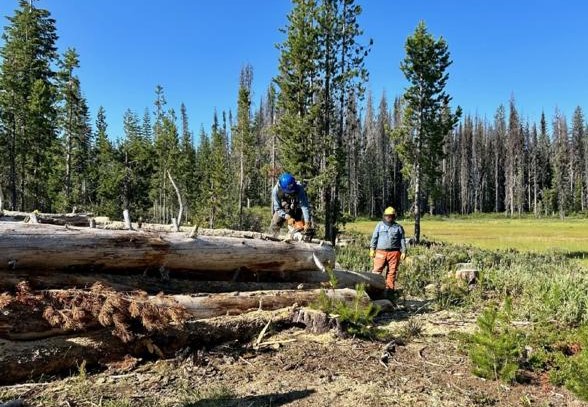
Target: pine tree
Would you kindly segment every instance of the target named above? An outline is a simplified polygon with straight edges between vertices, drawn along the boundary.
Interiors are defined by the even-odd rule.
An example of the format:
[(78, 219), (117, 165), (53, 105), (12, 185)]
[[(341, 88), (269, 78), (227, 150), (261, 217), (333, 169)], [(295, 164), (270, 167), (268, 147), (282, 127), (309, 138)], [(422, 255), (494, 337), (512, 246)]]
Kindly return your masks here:
[(536, 157), (538, 168), (538, 189), (540, 194), (541, 204), (543, 208), (552, 206), (549, 202), (548, 196), (552, 183), (552, 170), (553, 164), (550, 158), (551, 145), (549, 135), (547, 129), (547, 124), (544, 112), (542, 112), (540, 120), (539, 134), (537, 144), (537, 159)]
[(463, 125), (458, 133), (460, 136), (460, 183), (459, 181), (460, 191), (461, 213), (464, 214), (470, 213), (472, 209), (471, 205), (472, 201), (472, 176), (471, 172), (472, 168), (472, 150), (474, 127), (472, 119), (470, 116), (466, 116)]
[(378, 199), (380, 190), (378, 182), (380, 180), (379, 173), (381, 169), (380, 164), (377, 160), (379, 143), (377, 138), (376, 125), (372, 95), (370, 91), (367, 97), (365, 114), (362, 129), (363, 138), (365, 145), (362, 162), (362, 183), (364, 191), (364, 210), (372, 218), (376, 216), (377, 211), (382, 208), (383, 203)]
[[(228, 227), (232, 226), (234, 220), (233, 215), (235, 208), (233, 205), (233, 193), (231, 179), (231, 169), (229, 157), (229, 149), (225, 123), (222, 127), (219, 127), (218, 118), (215, 112), (213, 121), (210, 144), (210, 153), (209, 157), (210, 163), (207, 196), (207, 208), (209, 208), (209, 224), (211, 228), (222, 226)], [(226, 121), (224, 111), (223, 113), (223, 123)]]
[(60, 64), (60, 69), (58, 73), (61, 104), (59, 112), (62, 135), (61, 143), (66, 156), (63, 159), (65, 163), (64, 176), (64, 193), (63, 209), (69, 211), (74, 206), (85, 208), (89, 205), (88, 187), (89, 189), (90, 154), (92, 143), (92, 134), (89, 122), (89, 112), (86, 101), (82, 94), (79, 79), (74, 73), (75, 69), (79, 67), (79, 57), (74, 48), (66, 51)]
[(285, 41), (277, 46), (280, 51), (279, 68), (279, 74), (274, 80), (280, 90), (277, 101), (278, 108), (282, 113), (277, 124), (276, 130), (280, 143), (281, 161), (284, 168), (302, 179), (313, 178), (318, 175), (318, 168), (315, 157), (318, 155), (317, 128), (319, 110), (318, 99), (319, 70), (317, 62), (319, 55), (317, 23), (316, 22), (318, 9), (315, 0), (293, 0), (293, 8), (288, 17), (288, 26), (282, 30), (286, 35)]
[(252, 197), (248, 192), (254, 174), (255, 164), (254, 153), (256, 148), (253, 144), (254, 141), (252, 132), (251, 117), (251, 90), (253, 75), (252, 67), (247, 65), (241, 69), (238, 97), (237, 125), (234, 130), (233, 147), (233, 155), (237, 162), (238, 167), (236, 174), (238, 193), (238, 206), (239, 228), (243, 228), (243, 208), (244, 200), (248, 200)]
[(46, 186), (56, 184), (52, 179), (57, 127), (55, 73), (52, 68), (57, 60), (55, 19), (51, 18), (49, 11), (35, 7), (33, 1), (19, 0), (19, 6), (12, 17), (8, 17), (8, 23), (3, 34), (3, 45), (0, 51), (2, 62), (0, 66), (0, 87), (3, 91), (0, 95), (0, 112), (1, 116), (0, 137), (2, 171), (6, 171), (3, 178), (8, 180), (9, 193), (8, 198), (9, 206), (13, 209), (29, 210), (33, 209), (50, 210), (54, 192)]
[(455, 113), (451, 112), (449, 105), (451, 98), (444, 90), (449, 76), (446, 71), (451, 63), (448, 47), (444, 39), (435, 40), (428, 31), (424, 22), (420, 22), (415, 31), (406, 41), (406, 56), (401, 64), (401, 68), (410, 84), (404, 95), (407, 105), (401, 130), (396, 132), (400, 142), (399, 150), (409, 177), (414, 180), (415, 241), (420, 242), (420, 221), (424, 187), (433, 185), (439, 177), (439, 168), (443, 155), (446, 138), (455, 126), (461, 114), (460, 107)]
[(570, 174), (572, 201), (572, 209), (575, 211), (583, 211), (586, 207), (584, 200), (585, 191), (584, 178), (584, 169), (586, 157), (586, 153), (584, 144), (585, 134), (585, 128), (584, 115), (582, 109), (578, 106), (574, 111), (572, 127), (572, 131), (570, 145)]
[(493, 145), (494, 157), (494, 165), (493, 169), (494, 173), (494, 190), (495, 194), (494, 199), (494, 212), (501, 212), (506, 206), (506, 197), (505, 166), (505, 159), (506, 151), (505, 147), (506, 137), (506, 128), (505, 109), (503, 105), (500, 105), (497, 110), (494, 119), (494, 141)]
[(554, 143), (553, 147), (554, 163), (554, 174), (552, 184), (555, 193), (557, 197), (557, 209), (562, 220), (569, 209), (569, 202), (571, 194), (570, 187), (570, 174), (569, 145), (567, 124), (564, 116), (557, 109), (555, 115), (553, 122), (553, 133)]
[(149, 210), (153, 207), (153, 202), (149, 196), (150, 187), (154, 172), (153, 148), (150, 141), (143, 131), (139, 118), (134, 112), (127, 110), (123, 118), (123, 126), (125, 137), (119, 148), (121, 159), (123, 166), (122, 189), (122, 208), (130, 211), (133, 217), (137, 218), (141, 217), (146, 220), (149, 219)]
[(94, 165), (96, 172), (96, 213), (114, 218), (120, 218), (122, 211), (121, 193), (122, 189), (123, 168), (116, 155), (115, 149), (108, 137), (106, 115), (104, 108), (100, 106), (97, 114), (96, 125), (96, 132), (95, 161)]
[(193, 142), (193, 135), (189, 127), (188, 116), (186, 107), (183, 102), (180, 109), (181, 119), (181, 132), (180, 155), (178, 166), (178, 179), (179, 187), (185, 197), (185, 211), (184, 216), (186, 220), (192, 218), (192, 206), (195, 202), (197, 198), (197, 188), (198, 188), (194, 174), (196, 170), (196, 153)]

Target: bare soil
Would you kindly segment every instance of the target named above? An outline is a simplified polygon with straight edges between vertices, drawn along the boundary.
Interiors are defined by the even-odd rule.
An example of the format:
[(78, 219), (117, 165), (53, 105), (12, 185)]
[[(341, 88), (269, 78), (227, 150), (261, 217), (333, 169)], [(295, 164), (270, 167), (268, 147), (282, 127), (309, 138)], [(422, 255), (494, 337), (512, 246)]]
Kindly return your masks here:
[(471, 332), (475, 326), (475, 315), (449, 312), (422, 312), (423, 302), (409, 301), (401, 309), (380, 316), (378, 323), (398, 336), (412, 325), (421, 335), (403, 343), (385, 343), (354, 338), (340, 338), (332, 334), (312, 335), (295, 328), (266, 335), (263, 342), (274, 342), (258, 350), (235, 343), (224, 344), (212, 349), (186, 349), (174, 359), (162, 361), (142, 361), (130, 358), (111, 366), (108, 371), (96, 373), (86, 372), (83, 367), (67, 378), (57, 379), (46, 378), (38, 382), (0, 388), (0, 402), (21, 397), (30, 406), (275, 406), (529, 406), (588, 406), (566, 390), (551, 386), (546, 377), (529, 377), (529, 383), (511, 385), (483, 380), (472, 375), (467, 354), (461, 347), (458, 337), (460, 332)]

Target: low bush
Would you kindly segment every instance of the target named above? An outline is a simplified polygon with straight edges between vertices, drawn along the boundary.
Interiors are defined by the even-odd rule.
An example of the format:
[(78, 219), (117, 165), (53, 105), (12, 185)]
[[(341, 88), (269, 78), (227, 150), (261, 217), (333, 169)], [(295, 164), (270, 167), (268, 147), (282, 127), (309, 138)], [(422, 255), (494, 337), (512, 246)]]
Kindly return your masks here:
[(508, 298), (501, 310), (496, 307), (486, 308), (477, 320), (478, 331), (472, 335), (469, 355), (474, 367), (474, 374), (483, 378), (508, 382), (514, 381), (519, 367), (518, 361), (521, 355), (521, 334), (510, 326), (511, 303)]

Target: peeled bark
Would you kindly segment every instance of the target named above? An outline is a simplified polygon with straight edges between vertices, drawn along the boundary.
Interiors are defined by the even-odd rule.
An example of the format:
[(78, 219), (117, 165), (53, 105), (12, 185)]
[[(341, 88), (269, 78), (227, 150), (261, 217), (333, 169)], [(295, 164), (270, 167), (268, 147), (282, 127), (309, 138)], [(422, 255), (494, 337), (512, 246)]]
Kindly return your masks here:
[(325, 265), (334, 264), (335, 256), (333, 247), (327, 244), (319, 245), (302, 242), (289, 243), (250, 238), (223, 237), (198, 235), (193, 239), (182, 233), (166, 233), (135, 231), (122, 231), (85, 228), (61, 227), (50, 225), (31, 225), (9, 222), (0, 222), (0, 270), (65, 270), (69, 271), (84, 270), (89, 272), (158, 270), (190, 272), (205, 272), (209, 280), (220, 280), (214, 276), (216, 272), (294, 272), (319, 269), (315, 258)]

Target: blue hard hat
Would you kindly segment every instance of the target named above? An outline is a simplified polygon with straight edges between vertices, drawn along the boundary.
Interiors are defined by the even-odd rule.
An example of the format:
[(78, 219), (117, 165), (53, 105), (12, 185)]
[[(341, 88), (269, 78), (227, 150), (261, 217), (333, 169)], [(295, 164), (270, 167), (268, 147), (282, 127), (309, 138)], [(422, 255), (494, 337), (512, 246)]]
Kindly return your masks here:
[(295, 179), (293, 175), (287, 172), (280, 175), (278, 180), (281, 188), (285, 193), (293, 193), (295, 190), (296, 183)]

